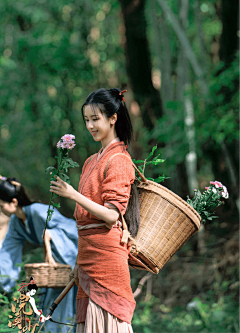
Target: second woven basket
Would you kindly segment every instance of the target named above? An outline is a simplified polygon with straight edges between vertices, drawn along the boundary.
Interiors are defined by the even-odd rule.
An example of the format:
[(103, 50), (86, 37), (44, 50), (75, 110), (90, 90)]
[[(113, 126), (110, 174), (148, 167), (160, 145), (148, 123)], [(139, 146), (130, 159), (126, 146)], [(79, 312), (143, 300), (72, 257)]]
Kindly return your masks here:
[(66, 287), (66, 286), (69, 282), (69, 275), (72, 269), (70, 265), (61, 264), (57, 263), (56, 269), (48, 263), (32, 263), (30, 264), (26, 264), (24, 265), (26, 277), (27, 280), (29, 280), (31, 276), (33, 277), (35, 282), (38, 287), (53, 288), (61, 288)]

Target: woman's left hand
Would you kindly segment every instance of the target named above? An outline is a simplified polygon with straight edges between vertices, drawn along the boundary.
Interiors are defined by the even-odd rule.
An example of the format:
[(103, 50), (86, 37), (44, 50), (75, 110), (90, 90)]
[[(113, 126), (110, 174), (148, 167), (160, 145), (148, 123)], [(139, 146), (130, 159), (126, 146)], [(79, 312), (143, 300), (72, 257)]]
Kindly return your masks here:
[(72, 198), (76, 192), (76, 190), (70, 185), (62, 180), (57, 176), (56, 179), (56, 181), (51, 181), (50, 192), (52, 192), (60, 196), (68, 198)]

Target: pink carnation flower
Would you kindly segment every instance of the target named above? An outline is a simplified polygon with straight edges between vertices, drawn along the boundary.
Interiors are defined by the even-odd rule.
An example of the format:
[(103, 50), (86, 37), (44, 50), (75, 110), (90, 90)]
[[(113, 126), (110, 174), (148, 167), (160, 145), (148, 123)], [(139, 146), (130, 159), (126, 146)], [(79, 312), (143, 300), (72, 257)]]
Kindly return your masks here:
[(70, 141), (64, 141), (62, 144), (62, 148), (71, 150), (72, 149), (74, 148), (75, 144), (76, 143), (72, 140)]
[(216, 188), (222, 188), (223, 186), (221, 182), (215, 181), (216, 182), (210, 181), (210, 184), (214, 185)]
[(62, 148), (62, 142), (60, 140), (57, 144), (57, 148)]
[(69, 147), (68, 149), (70, 149), (70, 150), (74, 148), (76, 144), (74, 143), (76, 142), (72, 141), (68, 143)]
[(223, 191), (221, 193), (222, 197), (226, 199), (228, 199), (229, 198), (229, 194), (227, 190), (226, 186), (223, 186)]
[(75, 136), (71, 134), (66, 134), (60, 138), (64, 141), (62, 142), (69, 142), (73, 140), (74, 138), (75, 140)]

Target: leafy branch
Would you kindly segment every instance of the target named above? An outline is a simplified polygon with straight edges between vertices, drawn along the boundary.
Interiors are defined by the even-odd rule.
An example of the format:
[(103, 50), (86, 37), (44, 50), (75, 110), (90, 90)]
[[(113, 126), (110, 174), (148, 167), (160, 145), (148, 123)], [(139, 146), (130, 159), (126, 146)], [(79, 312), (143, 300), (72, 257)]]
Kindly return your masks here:
[[(149, 155), (145, 160), (137, 160), (133, 159), (133, 162), (136, 164), (141, 164), (137, 166), (140, 172), (144, 175), (145, 170), (146, 166), (151, 165), (152, 165), (156, 166), (165, 161), (166, 160), (162, 159), (159, 158), (160, 154), (156, 155), (158, 156), (153, 157), (154, 153), (157, 148), (157, 145), (155, 145)], [(163, 175), (160, 176), (160, 175), (156, 178), (155, 179), (146, 177), (146, 179), (153, 181), (157, 183), (163, 182), (166, 178), (167, 179), (171, 177), (166, 177), (163, 173)], [(135, 174), (138, 180), (141, 181), (141, 179), (138, 174), (136, 170), (135, 169)], [(152, 160), (148, 160), (152, 157), (154, 158)]]

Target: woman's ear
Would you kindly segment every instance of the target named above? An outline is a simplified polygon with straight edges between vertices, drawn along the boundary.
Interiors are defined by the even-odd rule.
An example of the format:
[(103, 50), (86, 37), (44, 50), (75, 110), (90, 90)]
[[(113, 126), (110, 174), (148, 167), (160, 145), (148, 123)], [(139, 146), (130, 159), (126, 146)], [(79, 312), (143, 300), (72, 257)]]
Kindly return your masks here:
[(115, 124), (117, 120), (117, 113), (113, 113), (115, 114), (110, 117), (111, 118), (110, 121), (111, 125)]

